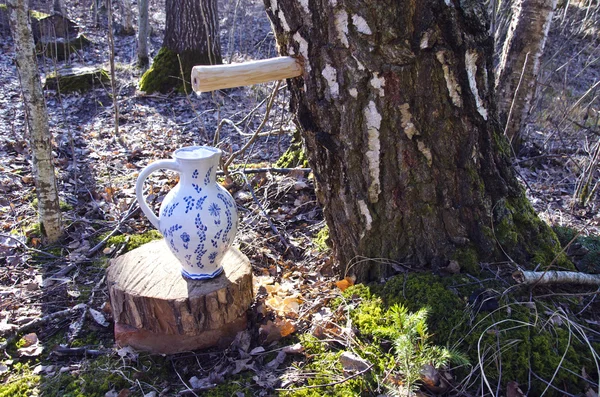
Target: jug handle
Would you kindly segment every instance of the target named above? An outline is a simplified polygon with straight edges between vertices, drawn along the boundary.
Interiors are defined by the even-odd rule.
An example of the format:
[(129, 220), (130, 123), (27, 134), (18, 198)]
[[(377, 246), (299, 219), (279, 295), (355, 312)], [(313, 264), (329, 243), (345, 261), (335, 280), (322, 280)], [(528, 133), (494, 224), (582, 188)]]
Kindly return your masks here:
[(145, 167), (140, 173), (137, 179), (135, 192), (140, 207), (143, 212), (156, 229), (160, 231), (159, 219), (149, 207), (143, 195), (143, 185), (148, 176), (153, 172), (159, 169), (166, 169), (178, 172), (180, 172), (180, 168), (175, 160), (160, 160), (152, 163)]

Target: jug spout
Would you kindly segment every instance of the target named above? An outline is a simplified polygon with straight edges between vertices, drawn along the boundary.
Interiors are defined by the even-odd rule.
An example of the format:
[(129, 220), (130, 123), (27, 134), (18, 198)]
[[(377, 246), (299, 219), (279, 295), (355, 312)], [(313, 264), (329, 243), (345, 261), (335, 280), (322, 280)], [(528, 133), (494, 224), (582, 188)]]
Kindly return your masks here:
[(181, 169), (181, 182), (185, 184), (194, 182), (201, 181), (206, 185), (212, 182), (216, 181), (216, 173), (222, 153), (222, 151), (214, 147), (204, 146), (191, 146), (178, 149), (173, 153), (173, 157), (177, 162)]

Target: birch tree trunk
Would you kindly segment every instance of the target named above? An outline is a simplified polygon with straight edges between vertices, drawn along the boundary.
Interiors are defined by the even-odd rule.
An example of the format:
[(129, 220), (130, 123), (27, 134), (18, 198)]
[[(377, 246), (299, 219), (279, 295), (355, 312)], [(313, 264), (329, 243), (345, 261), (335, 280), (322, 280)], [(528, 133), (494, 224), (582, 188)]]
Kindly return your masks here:
[(516, 0), (513, 6), (512, 20), (504, 44), (497, 73), (496, 86), (499, 114), (501, 122), (505, 124), (505, 132), (516, 152), (520, 146), (520, 140), (519, 135), (529, 112), (531, 100), (534, 94), (536, 79), (539, 71), (541, 58), (557, 2), (557, 0)]
[(137, 53), (138, 57), (138, 67), (146, 68), (149, 64), (148, 47), (147, 48), (149, 23), (148, 20), (148, 0), (138, 0), (138, 9), (139, 13), (138, 18), (138, 49)]
[(186, 89), (190, 91), (188, 80), (193, 66), (198, 65), (209, 65), (222, 63), (219, 35), (217, 0), (166, 0), (166, 18), (165, 35), (162, 48), (154, 59), (152, 67), (145, 73), (140, 82), (140, 90), (148, 92), (158, 91), (165, 92), (173, 88), (178, 88), (182, 86), (182, 77), (186, 82)]
[(61, 215), (52, 152), (51, 134), (49, 130), (48, 116), (39, 76), (34, 44), (29, 18), (28, 0), (7, 0), (12, 35), (15, 45), (17, 69), (20, 79), (24, 102), (29, 128), (29, 137), (32, 154), (32, 169), (35, 181), (38, 200), (38, 207), (39, 217), (43, 232), (50, 243), (57, 241), (62, 233)]
[(523, 263), (531, 259), (548, 264), (558, 252), (558, 241), (549, 227), (536, 217), (509, 165), (510, 149), (496, 121), (492, 63), (493, 41), (489, 35), (484, 3), (477, 1), (412, 0), (385, 1), (377, 0), (317, 0), (313, 1), (265, 0), (281, 54), (298, 56), (304, 61), (304, 77), (290, 80), (291, 102), (316, 179), (318, 199), (323, 207), (335, 255), (343, 273), (355, 273), (359, 280), (378, 279), (389, 272), (390, 267), (381, 262), (397, 261), (415, 268), (442, 268), (455, 259), (466, 272), (478, 272), (480, 261), (506, 259), (504, 252)]

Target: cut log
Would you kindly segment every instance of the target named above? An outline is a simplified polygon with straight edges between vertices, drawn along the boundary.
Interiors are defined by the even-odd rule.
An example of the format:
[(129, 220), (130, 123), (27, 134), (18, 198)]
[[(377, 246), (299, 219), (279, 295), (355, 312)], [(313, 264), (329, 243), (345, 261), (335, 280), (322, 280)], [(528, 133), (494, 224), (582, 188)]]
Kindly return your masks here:
[(224, 270), (220, 276), (210, 280), (190, 280), (182, 277), (180, 264), (168, 248), (164, 240), (159, 240), (144, 245), (124, 255), (112, 260), (107, 271), (107, 281), (115, 324), (115, 336), (117, 344), (155, 353), (170, 354), (216, 346), (223, 346), (231, 341), (239, 331), (245, 330), (247, 323), (246, 312), (253, 300), (251, 265), (248, 258), (235, 248), (230, 248), (222, 262)]

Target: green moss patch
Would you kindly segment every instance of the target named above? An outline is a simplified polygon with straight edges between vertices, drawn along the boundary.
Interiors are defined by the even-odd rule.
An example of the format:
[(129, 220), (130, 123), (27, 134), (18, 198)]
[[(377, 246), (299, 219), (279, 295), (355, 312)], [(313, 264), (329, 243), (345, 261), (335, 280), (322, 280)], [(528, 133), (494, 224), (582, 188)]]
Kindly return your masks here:
[(110, 79), (107, 71), (103, 69), (92, 67), (78, 67), (74, 68), (62, 69), (56, 73), (52, 73), (47, 76), (45, 81), (44, 88), (54, 90), (60, 89), (61, 93), (80, 92), (85, 92), (95, 88), (102, 87), (104, 83), (108, 83)]
[(313, 240), (313, 242), (319, 251), (327, 251), (329, 248), (329, 240), (330, 242), (329, 233), (329, 229), (327, 225), (325, 225), (314, 235)]
[(494, 236), (504, 251), (509, 253), (510, 257), (524, 267), (527, 263), (531, 268), (539, 266), (546, 269), (551, 263), (556, 268), (572, 270), (574, 267), (565, 254), (561, 252), (560, 244), (554, 232), (547, 223), (539, 218), (523, 193), (515, 198), (500, 200), (494, 208)]
[(154, 59), (150, 68), (142, 75), (139, 85), (139, 90), (149, 93), (157, 92), (166, 93), (174, 89), (180, 92), (184, 92), (184, 82), (186, 92), (191, 93), (191, 86), (189, 81), (192, 67), (196, 65), (208, 63), (195, 51), (185, 51), (179, 55), (166, 47), (162, 47)]
[[(455, 380), (459, 382), (470, 374), (473, 369), (478, 376), (484, 376), (494, 389), (499, 382), (503, 391), (509, 381), (517, 381), (523, 390), (529, 389), (529, 395), (540, 395), (546, 388), (548, 380), (559, 389), (568, 385), (567, 391), (585, 391), (586, 384), (578, 375), (583, 367), (589, 373), (596, 373), (592, 349), (577, 330), (577, 326), (559, 311), (541, 303), (518, 303), (514, 297), (503, 296), (496, 292), (505, 288), (499, 281), (474, 283), (471, 278), (461, 275), (442, 277), (431, 274), (414, 274), (392, 278), (385, 285), (357, 286), (348, 289), (344, 295), (355, 294), (362, 297), (379, 296), (382, 300), (383, 308), (373, 308), (374, 316), (384, 315), (386, 308), (392, 305), (402, 305), (414, 313), (424, 308), (428, 310), (427, 324), (431, 333), (431, 343), (464, 353), (471, 366), (463, 366), (454, 371)], [(495, 303), (487, 308), (475, 298), (480, 296)], [(550, 396), (561, 396), (557, 390), (550, 388), (545, 393)], [(540, 378), (531, 376), (530, 369)]]
[[(416, 389), (421, 376), (420, 371), (424, 365), (431, 365), (437, 368), (443, 367), (452, 361), (464, 363), (464, 358), (444, 347), (432, 343), (430, 329), (427, 322), (429, 310), (423, 307), (414, 312), (401, 304), (384, 305), (382, 299), (374, 295), (366, 286), (356, 286), (344, 292), (344, 297), (335, 301), (332, 306), (340, 316), (334, 323), (341, 324), (351, 324), (355, 335), (347, 340), (348, 346), (332, 344), (330, 338), (320, 339), (311, 334), (302, 334), (300, 338), (308, 358), (302, 365), (302, 370), (311, 373), (311, 377), (307, 379), (307, 385), (312, 386), (332, 385), (311, 389), (302, 389), (283, 392), (283, 396), (319, 396), (323, 395), (340, 396), (373, 395), (381, 394), (381, 389), (386, 390), (392, 395)], [(346, 375), (343, 358), (349, 354), (364, 362), (364, 373), (356, 378), (340, 382)]]
[(34, 375), (27, 364), (23, 365), (17, 363), (12, 369), (12, 371), (6, 376), (0, 376), (0, 397), (26, 397), (37, 396), (39, 392), (38, 387), (39, 386), (41, 377), (38, 375)]
[(299, 134), (295, 134), (293, 140), (291, 144), (284, 154), (276, 161), (276, 166), (282, 168), (294, 168), (298, 167), (303, 168), (308, 168), (309, 166), (307, 157), (301, 140)]
[(158, 231), (153, 229), (146, 232), (142, 234), (126, 235), (119, 235), (113, 236), (107, 240), (107, 246), (120, 246), (126, 244), (125, 248), (122, 253), (128, 252), (154, 240), (162, 239), (162, 235)]

